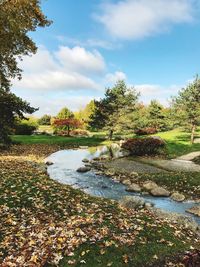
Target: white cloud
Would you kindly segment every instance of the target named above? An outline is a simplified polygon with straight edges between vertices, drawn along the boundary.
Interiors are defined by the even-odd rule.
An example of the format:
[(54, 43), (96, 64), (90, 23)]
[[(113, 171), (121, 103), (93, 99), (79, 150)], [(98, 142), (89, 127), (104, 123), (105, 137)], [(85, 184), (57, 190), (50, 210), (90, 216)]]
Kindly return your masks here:
[(152, 99), (155, 99), (159, 101), (164, 105), (168, 105), (170, 101), (171, 97), (177, 95), (178, 91), (185, 86), (179, 85), (174, 85), (164, 86), (153, 84), (141, 84), (139, 85), (135, 85), (134, 87), (141, 95), (140, 99), (145, 103), (149, 103)]
[(60, 35), (55, 38), (60, 42), (64, 44), (66, 44), (74, 46), (88, 47), (95, 48), (102, 48), (107, 50), (111, 50), (120, 48), (121, 46), (121, 44), (118, 44), (113, 42), (109, 42), (109, 41), (96, 38), (90, 38), (85, 40), (81, 40), (74, 38), (67, 37), (65, 36)]
[(102, 10), (101, 14), (96, 14), (95, 17), (99, 22), (103, 24), (110, 34), (111, 34), (115, 37), (125, 39), (138, 39), (150, 36), (168, 30), (173, 24), (188, 23), (192, 22), (194, 17), (196, 0), (123, 0), (113, 3), (107, 3), (102, 6)]
[(92, 78), (94, 74), (102, 76), (105, 69), (106, 68), (104, 60), (100, 53), (96, 51), (91, 52), (84, 49), (85, 48), (77, 47), (71, 49), (68, 47), (60, 47), (58, 51), (54, 53), (50, 53), (45, 47), (39, 47), (37, 54), (30, 57), (26, 56), (22, 62), (20, 62), (20, 66), (24, 71), (21, 81), (15, 80), (13, 83), (13, 87), (19, 89), (25, 89), (30, 90), (34, 93), (34, 90), (42, 92), (57, 91), (67, 91), (76, 89), (83, 90), (98, 90), (101, 88), (99, 86)]
[(119, 80), (126, 80), (127, 78), (125, 73), (120, 71), (116, 71), (115, 73), (109, 73), (107, 74), (105, 79), (107, 83), (111, 83), (113, 84), (117, 82)]
[[(32, 96), (31, 101), (31, 105), (35, 107), (40, 107), (38, 111), (34, 113), (34, 117), (35, 116), (39, 117), (45, 114), (49, 114), (53, 116), (55, 116), (63, 107), (67, 106), (70, 110), (75, 111), (86, 106), (86, 104), (90, 102), (95, 97), (89, 96), (84, 97), (80, 96), (70, 96), (70, 102), (68, 97), (67, 96), (63, 96), (45, 98), (41, 96)], [(30, 101), (30, 97), (29, 96), (25, 96), (22, 98), (28, 101)]]
[(85, 48), (77, 46), (73, 48), (70, 48), (65, 46), (61, 46), (58, 52), (55, 53), (56, 57), (62, 65), (62, 66), (68, 70), (81, 72), (82, 73), (96, 73), (103, 72), (105, 69), (105, 63), (103, 58), (100, 53), (96, 50), (92, 52), (86, 50)]

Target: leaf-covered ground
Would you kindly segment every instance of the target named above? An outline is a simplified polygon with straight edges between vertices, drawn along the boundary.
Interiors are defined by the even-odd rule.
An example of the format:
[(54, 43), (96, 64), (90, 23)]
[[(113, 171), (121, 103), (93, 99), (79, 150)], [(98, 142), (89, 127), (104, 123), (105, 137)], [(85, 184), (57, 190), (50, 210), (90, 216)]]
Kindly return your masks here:
[(181, 229), (177, 226), (156, 218), (146, 210), (134, 211), (120, 207), (113, 201), (91, 197), (68, 186), (60, 184), (50, 179), (45, 172), (40, 162), (44, 157), (60, 148), (59, 146), (39, 145), (17, 145), (7, 152), (1, 152), (0, 157), (0, 266), (4, 267), (11, 266), (82, 266), (93, 267), (98, 266), (102, 267), (109, 266), (117, 267), (126, 266), (132, 267), (145, 266), (184, 266), (179, 263), (184, 260), (185, 251), (199, 248), (200, 244), (196, 235), (187, 229)]

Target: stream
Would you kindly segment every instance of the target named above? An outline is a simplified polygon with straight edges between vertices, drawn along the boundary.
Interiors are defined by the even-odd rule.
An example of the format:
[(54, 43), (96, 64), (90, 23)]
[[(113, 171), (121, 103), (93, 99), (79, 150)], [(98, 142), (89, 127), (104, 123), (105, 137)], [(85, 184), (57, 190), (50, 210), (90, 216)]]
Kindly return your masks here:
[[(125, 191), (126, 186), (118, 182), (114, 181), (110, 178), (104, 175), (98, 175), (93, 171), (85, 173), (79, 173), (76, 171), (79, 167), (84, 166), (83, 159), (91, 160), (94, 158), (104, 154), (108, 154), (109, 149), (105, 146), (102, 147), (78, 149), (76, 150), (72, 149), (59, 151), (49, 156), (46, 160), (53, 162), (53, 165), (48, 166), (48, 173), (51, 178), (61, 183), (65, 184), (70, 185), (74, 188), (80, 189), (86, 193), (95, 196), (117, 200), (118, 200), (124, 196), (131, 195), (140, 195), (139, 193), (133, 193)], [(160, 208), (167, 211), (179, 213), (193, 217), (196, 222), (200, 224), (200, 218), (191, 214), (190, 214), (185, 211), (195, 205), (194, 203), (190, 202), (177, 202), (165, 197), (155, 197), (148, 195), (142, 195), (143, 198), (147, 201), (155, 204), (155, 207)]]

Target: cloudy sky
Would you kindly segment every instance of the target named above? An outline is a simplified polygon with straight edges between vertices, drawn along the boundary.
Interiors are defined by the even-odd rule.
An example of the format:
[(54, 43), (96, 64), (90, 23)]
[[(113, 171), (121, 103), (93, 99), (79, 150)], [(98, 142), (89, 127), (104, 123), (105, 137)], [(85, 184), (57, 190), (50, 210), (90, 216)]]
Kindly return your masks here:
[(24, 71), (22, 81), (13, 81), (13, 91), (28, 101), (34, 106), (40, 108), (36, 115), (49, 114), (55, 115), (64, 105), (75, 111), (82, 107), (92, 99), (98, 99), (103, 96), (106, 87), (111, 86), (119, 79), (125, 79), (128, 85), (134, 85), (137, 90), (141, 92), (141, 101), (146, 103), (151, 99), (157, 99), (166, 104), (171, 95), (175, 95), (180, 88), (185, 86), (200, 70), (200, 7), (199, 0), (75, 0), (42, 0), (42, 9), (49, 19), (53, 20), (53, 24), (48, 28), (39, 29), (35, 32), (30, 34), (39, 48), (37, 54), (31, 57), (26, 57), (20, 65)]

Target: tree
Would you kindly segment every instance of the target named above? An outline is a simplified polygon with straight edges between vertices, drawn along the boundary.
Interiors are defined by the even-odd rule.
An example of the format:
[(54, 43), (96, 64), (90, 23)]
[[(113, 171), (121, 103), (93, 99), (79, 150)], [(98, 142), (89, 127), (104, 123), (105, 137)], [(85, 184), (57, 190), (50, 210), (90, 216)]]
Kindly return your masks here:
[(129, 128), (130, 122), (131, 121), (133, 112), (134, 112), (139, 95), (134, 88), (128, 88), (122, 79), (115, 84), (113, 88), (108, 88), (105, 93), (105, 97), (99, 101), (95, 101), (95, 110), (91, 117), (91, 121), (90, 123), (91, 127), (98, 129), (102, 129), (109, 130), (109, 138), (112, 139), (113, 134), (115, 130), (122, 130), (125, 128)]
[(44, 115), (38, 120), (38, 124), (41, 125), (51, 125), (51, 116), (46, 114)]
[(71, 129), (75, 129), (81, 127), (82, 125), (82, 123), (78, 120), (73, 118), (70, 118), (66, 119), (56, 119), (54, 122), (54, 126), (55, 124), (56, 128), (60, 128), (61, 130), (66, 129), (67, 131), (67, 135), (70, 136), (70, 133)]
[(8, 145), (11, 141), (9, 134), (11, 133), (11, 129), (14, 127), (15, 123), (15, 118), (17, 117), (21, 119), (24, 119), (24, 113), (28, 113), (30, 114), (36, 111), (37, 109), (30, 107), (29, 103), (16, 96), (10, 92), (0, 89), (0, 143)]
[(163, 128), (164, 128), (165, 123), (165, 119), (164, 108), (157, 100), (151, 100), (150, 105), (148, 107), (148, 120), (149, 126), (153, 127), (154, 128), (159, 131), (160, 130)]
[(83, 122), (85, 128), (89, 128), (90, 118), (94, 112), (95, 108), (95, 102), (96, 101), (92, 100), (84, 107), (86, 108), (79, 110), (80, 111), (74, 113), (75, 117), (76, 118), (81, 121)]
[(50, 23), (42, 12), (40, 6), (40, 0), (1, 0), (0, 3), (0, 87), (8, 91), (10, 87), (10, 79), (16, 78), (21, 78), (21, 70), (18, 66), (17, 61), (19, 59), (21, 60), (23, 55), (29, 55), (36, 52), (37, 48), (35, 44), (32, 39), (28, 35), (28, 31), (35, 31), (37, 27), (44, 27), (50, 25)]
[(14, 126), (15, 117), (24, 118), (24, 113), (32, 114), (36, 109), (32, 108), (29, 103), (28, 103), (10, 92), (11, 80), (15, 78), (21, 79), (21, 74), (22, 70), (18, 67), (18, 61), (22, 59), (23, 56), (36, 53), (37, 48), (34, 42), (28, 35), (28, 31), (35, 31), (37, 27), (44, 27), (49, 25), (50, 23), (40, 9), (40, 0), (1, 0), (0, 3), (0, 120), (0, 142), (6, 144), (10, 143), (9, 133), (11, 128)]
[(175, 110), (180, 123), (182, 124), (185, 122), (190, 126), (191, 130), (191, 143), (194, 143), (195, 130), (200, 121), (200, 80), (198, 76), (196, 76), (195, 80), (186, 87), (179, 91), (178, 96), (173, 98), (172, 100), (172, 104)]
[(56, 118), (59, 119), (64, 119), (73, 118), (74, 116), (73, 112), (71, 111), (66, 107), (64, 107), (64, 109), (63, 107), (57, 115)]

